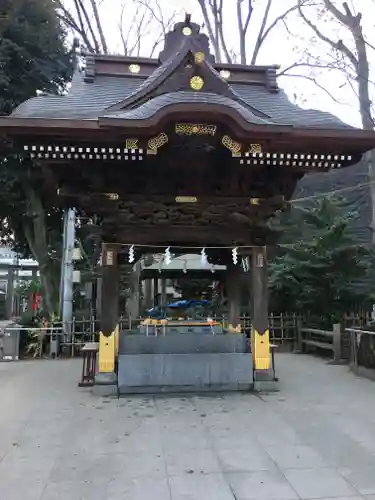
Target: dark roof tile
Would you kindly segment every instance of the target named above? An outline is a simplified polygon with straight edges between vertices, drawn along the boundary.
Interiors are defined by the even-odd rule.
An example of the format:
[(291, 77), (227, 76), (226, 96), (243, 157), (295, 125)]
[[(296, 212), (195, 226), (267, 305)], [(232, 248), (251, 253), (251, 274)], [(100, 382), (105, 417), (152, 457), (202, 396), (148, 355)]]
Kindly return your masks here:
[[(32, 117), (43, 118), (71, 118), (94, 119), (103, 114), (105, 109), (118, 103), (136, 92), (143, 85), (158, 76), (162, 70), (162, 65), (147, 79), (138, 77), (134, 77), (97, 75), (92, 83), (85, 82), (82, 74), (76, 74), (71, 85), (69, 92), (63, 96), (41, 96), (33, 98), (23, 103), (14, 111), (12, 116), (28, 118)], [(232, 89), (244, 103), (258, 110), (269, 117), (272, 122), (284, 125), (294, 125), (325, 128), (347, 128), (350, 127), (331, 114), (315, 110), (304, 110), (293, 104), (284, 92), (280, 91), (276, 93), (270, 92), (262, 85), (246, 84), (233, 84)]]
[(269, 92), (266, 88), (258, 85), (234, 84), (232, 89), (247, 103), (255, 107), (264, 113), (272, 117), (275, 122), (287, 125), (287, 124), (311, 127), (330, 128), (353, 128), (340, 120), (335, 116), (329, 113), (318, 110), (306, 110), (292, 103), (289, 99), (286, 93), (282, 90), (276, 93)]
[(132, 120), (139, 120), (146, 119), (152, 116), (159, 110), (164, 107), (178, 103), (199, 103), (221, 105), (231, 108), (238, 112), (244, 119), (250, 123), (265, 125), (265, 124), (274, 125), (271, 121), (259, 117), (254, 114), (248, 109), (230, 98), (211, 93), (184, 91), (179, 91), (158, 96), (148, 101), (137, 108), (109, 113), (105, 114), (104, 117), (107, 117)]
[(135, 77), (129, 78), (97, 75), (93, 83), (86, 83), (82, 75), (71, 84), (68, 94), (61, 96), (43, 96), (32, 98), (18, 106), (13, 113), (12, 116), (29, 118), (33, 117), (42, 118), (97, 118), (104, 109), (126, 98), (141, 85), (144, 79)]

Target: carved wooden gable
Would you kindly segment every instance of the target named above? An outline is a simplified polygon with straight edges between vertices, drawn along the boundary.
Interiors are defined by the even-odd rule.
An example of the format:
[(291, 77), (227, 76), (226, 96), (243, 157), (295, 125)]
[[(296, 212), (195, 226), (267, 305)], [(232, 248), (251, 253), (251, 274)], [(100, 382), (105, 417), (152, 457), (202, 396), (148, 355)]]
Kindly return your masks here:
[(161, 65), (154, 72), (137, 90), (124, 100), (106, 109), (107, 114), (118, 111), (135, 109), (158, 96), (165, 95), (173, 95), (177, 92), (191, 93), (192, 100), (194, 93), (204, 93), (208, 105), (210, 101), (210, 95), (222, 96), (238, 102), (257, 116), (268, 119), (268, 115), (246, 104), (232, 89), (225, 78), (221, 77), (217, 70), (213, 68), (214, 58), (209, 49), (209, 41), (207, 36), (201, 33), (198, 25), (191, 22), (188, 16), (184, 23), (177, 23), (172, 31), (166, 35), (165, 46), (159, 57)]

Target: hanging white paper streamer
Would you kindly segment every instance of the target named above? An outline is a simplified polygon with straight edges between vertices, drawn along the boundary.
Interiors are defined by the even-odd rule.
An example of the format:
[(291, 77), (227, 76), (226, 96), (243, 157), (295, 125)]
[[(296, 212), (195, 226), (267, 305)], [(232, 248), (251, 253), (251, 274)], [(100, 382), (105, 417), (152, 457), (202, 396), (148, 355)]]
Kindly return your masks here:
[(134, 245), (131, 245), (130, 249), (129, 247), (129, 253), (128, 260), (129, 258), (129, 263), (133, 263), (135, 260), (135, 256)]
[(236, 264), (238, 263), (238, 251), (237, 247), (232, 250), (232, 255), (233, 263)]
[(165, 251), (165, 259), (166, 265), (170, 265), (171, 263), (172, 257), (171, 259), (170, 247), (168, 247)]
[(207, 266), (208, 262), (207, 255), (204, 247), (201, 252), (201, 262), (203, 267)]

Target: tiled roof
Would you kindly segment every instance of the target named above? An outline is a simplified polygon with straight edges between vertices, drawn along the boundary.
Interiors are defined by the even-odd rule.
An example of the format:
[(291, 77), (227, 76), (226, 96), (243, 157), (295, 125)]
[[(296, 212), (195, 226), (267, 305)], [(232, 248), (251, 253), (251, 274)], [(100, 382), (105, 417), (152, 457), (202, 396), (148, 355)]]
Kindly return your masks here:
[[(63, 96), (41, 96), (33, 98), (20, 105), (12, 114), (17, 117), (96, 119), (105, 113), (106, 108), (117, 104), (135, 92), (145, 82), (144, 78), (136, 77), (97, 75), (92, 83), (85, 82), (82, 74), (76, 73), (68, 93)], [(232, 89), (245, 104), (269, 116), (274, 123), (286, 125), (296, 125), (317, 128), (347, 128), (350, 127), (331, 114), (315, 110), (304, 110), (293, 104), (282, 90), (278, 92), (271, 92), (263, 85), (242, 83), (231, 85)], [(200, 95), (204, 95), (197, 92), (185, 92), (177, 94), (181, 96), (189, 93), (192, 99), (201, 99)], [(220, 99), (219, 95), (214, 99)]]
[(177, 103), (203, 103), (209, 105), (219, 105), (234, 109), (248, 122), (261, 125), (275, 125), (271, 121), (258, 117), (246, 107), (235, 101), (227, 97), (209, 93), (179, 91), (158, 96), (148, 101), (137, 108), (125, 110), (103, 115), (105, 117), (133, 120), (141, 120), (149, 118), (155, 114), (162, 108)]

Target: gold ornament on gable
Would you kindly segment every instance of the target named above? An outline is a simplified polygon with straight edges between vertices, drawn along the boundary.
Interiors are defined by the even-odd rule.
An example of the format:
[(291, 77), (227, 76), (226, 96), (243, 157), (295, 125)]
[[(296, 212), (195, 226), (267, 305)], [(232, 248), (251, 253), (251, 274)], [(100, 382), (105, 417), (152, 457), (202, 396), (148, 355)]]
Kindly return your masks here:
[(229, 80), (229, 79), (231, 76), (231, 72), (228, 70), (221, 70), (220, 73), (220, 77), (225, 80)]
[(196, 64), (201, 64), (203, 63), (205, 59), (205, 55), (204, 52), (197, 52), (196, 54), (195, 52), (194, 59)]
[(152, 138), (148, 141), (147, 154), (150, 155), (156, 155), (159, 148), (168, 143), (168, 138), (167, 134), (163, 133), (160, 133), (159, 135), (153, 138)]
[(241, 151), (242, 147), (241, 143), (234, 141), (230, 136), (226, 135), (222, 137), (222, 144), (228, 149), (232, 152), (232, 156), (235, 157), (241, 157)]
[(129, 71), (134, 74), (136, 74), (140, 72), (141, 68), (139, 64), (133, 64), (129, 65)]
[(192, 89), (197, 91), (202, 89), (204, 85), (204, 81), (202, 77), (198, 76), (193, 76), (190, 81), (190, 86)]
[(178, 123), (175, 127), (176, 134), (181, 135), (185, 135), (189, 136), (196, 135), (208, 135), (213, 137), (216, 133), (218, 127), (214, 125), (200, 124)]

